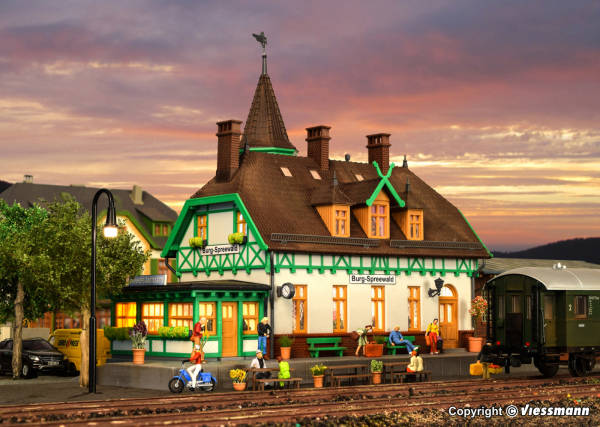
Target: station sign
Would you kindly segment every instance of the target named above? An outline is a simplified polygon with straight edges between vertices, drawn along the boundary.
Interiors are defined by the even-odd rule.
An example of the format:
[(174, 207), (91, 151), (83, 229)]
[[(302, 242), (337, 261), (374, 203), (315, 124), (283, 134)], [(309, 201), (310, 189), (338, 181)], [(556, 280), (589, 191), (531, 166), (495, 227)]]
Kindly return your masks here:
[(227, 254), (240, 254), (240, 244), (228, 244), (226, 245), (220, 245), (206, 246), (199, 251), (202, 256), (211, 256)]
[(167, 284), (167, 275), (145, 275), (141, 276), (135, 276), (134, 279), (129, 282), (129, 286), (162, 286)]
[(384, 275), (354, 274), (349, 275), (349, 284), (379, 284), (383, 285), (390, 284), (396, 284), (396, 275)]

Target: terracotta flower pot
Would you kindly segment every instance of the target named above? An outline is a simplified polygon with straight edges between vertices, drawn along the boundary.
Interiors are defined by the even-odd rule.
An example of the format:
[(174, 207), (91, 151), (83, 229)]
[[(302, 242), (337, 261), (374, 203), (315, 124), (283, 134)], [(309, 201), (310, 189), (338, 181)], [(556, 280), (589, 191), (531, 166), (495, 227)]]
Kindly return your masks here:
[(484, 338), (481, 338), (469, 337), (469, 344), (468, 351), (471, 352), (480, 352), (483, 345)]
[(319, 375), (321, 376), (313, 376), (314, 383), (314, 387), (317, 388), (321, 388), (323, 387), (323, 383), (324, 375)]
[(134, 349), (132, 350), (133, 354), (133, 364), (144, 364), (145, 359), (145, 355), (146, 349)]
[(246, 387), (247, 383), (235, 383), (234, 381), (233, 385), (235, 390), (238, 391), (242, 391), (246, 389)]
[(291, 347), (280, 347), (281, 357), (285, 360), (286, 360), (290, 359)]
[(382, 380), (381, 377), (382, 373), (380, 372), (372, 372), (373, 378), (373, 384), (381, 384)]

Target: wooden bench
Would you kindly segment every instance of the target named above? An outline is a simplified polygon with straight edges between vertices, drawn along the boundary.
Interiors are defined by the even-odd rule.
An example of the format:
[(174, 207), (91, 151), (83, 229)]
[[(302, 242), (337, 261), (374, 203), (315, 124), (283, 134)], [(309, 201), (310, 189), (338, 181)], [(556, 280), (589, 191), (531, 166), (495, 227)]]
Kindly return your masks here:
[(400, 378), (400, 383), (403, 383), (404, 378), (413, 377), (417, 378), (417, 376), (419, 377), (419, 381), (422, 382), (423, 380), (423, 375), (424, 377), (425, 375), (427, 383), (431, 381), (431, 376), (432, 372), (431, 371), (409, 372), (406, 371), (402, 372), (394, 372), (392, 378), (392, 383), (394, 383), (394, 377), (397, 376)]
[[(340, 337), (331, 337), (329, 338), (307, 338), (307, 342), (310, 346), (309, 348), (310, 356), (318, 358), (320, 351), (333, 351), (337, 353), (337, 356), (341, 357), (343, 356), (343, 352), (347, 347), (340, 347), (339, 345), (343, 339)], [(315, 344), (331, 345), (324, 347), (315, 347)]]
[[(396, 351), (399, 349), (404, 349), (406, 352), (406, 346), (405, 344), (392, 346), (389, 342), (389, 335), (386, 339), (386, 345), (387, 353), (388, 355), (393, 354), (391, 355), (396, 355)], [(414, 344), (415, 340), (415, 336), (404, 336), (403, 338), (408, 341)]]
[(339, 387), (341, 384), (341, 380), (344, 379), (348, 379), (355, 383), (356, 385), (356, 380), (359, 378), (369, 378), (369, 383), (372, 384), (372, 380), (373, 378), (372, 374), (349, 374), (345, 375), (336, 375), (332, 377), (332, 386), (335, 387)]
[(270, 379), (265, 378), (261, 379), (254, 379), (254, 382), (258, 384), (258, 391), (264, 391), (264, 387), (266, 382), (275, 382), (273, 383), (282, 382), (286, 382), (294, 386), (294, 389), (299, 389), (300, 387), (300, 381), (302, 381), (302, 378), (292, 378), (282, 379), (274, 377), (275, 378), (268, 378)]

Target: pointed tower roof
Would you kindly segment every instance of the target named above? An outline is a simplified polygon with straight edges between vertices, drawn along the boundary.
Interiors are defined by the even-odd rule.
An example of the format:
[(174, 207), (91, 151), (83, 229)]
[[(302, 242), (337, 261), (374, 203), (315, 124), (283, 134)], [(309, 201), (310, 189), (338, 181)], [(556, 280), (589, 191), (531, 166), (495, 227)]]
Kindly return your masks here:
[(240, 149), (243, 149), (248, 137), (250, 151), (270, 151), (282, 154), (293, 154), (297, 152), (296, 148), (289, 140), (284, 123), (274, 92), (269, 75), (265, 73), (260, 76), (256, 90), (245, 126), (242, 138), (240, 142)]

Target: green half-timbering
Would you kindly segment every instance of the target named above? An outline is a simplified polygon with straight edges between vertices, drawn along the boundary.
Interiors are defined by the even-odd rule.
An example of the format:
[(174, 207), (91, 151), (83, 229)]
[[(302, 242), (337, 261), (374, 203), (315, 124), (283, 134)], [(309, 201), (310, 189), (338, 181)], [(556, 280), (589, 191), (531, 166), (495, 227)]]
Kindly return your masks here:
[[(244, 332), (243, 317), (243, 303), (252, 302), (259, 304), (258, 320), (264, 316), (264, 301), (270, 293), (264, 290), (184, 290), (178, 289), (173, 291), (158, 289), (141, 292), (125, 292), (119, 295), (111, 297), (112, 325), (116, 324), (116, 303), (136, 303), (136, 322), (142, 321), (142, 304), (147, 303), (163, 303), (163, 324), (169, 327), (169, 303), (192, 303), (194, 324), (200, 320), (199, 305), (202, 301), (215, 303), (216, 314), (214, 332), (209, 333), (209, 339), (205, 346), (205, 356), (211, 358), (222, 357), (222, 303), (233, 302), (237, 303), (238, 356), (251, 356), (255, 355), (255, 350), (245, 351), (244, 341), (257, 342), (257, 334)], [(191, 353), (193, 344), (189, 338), (163, 338), (156, 335), (148, 335), (147, 356), (189, 357)], [(111, 352), (115, 355), (132, 355), (131, 341), (111, 341)]]
[(196, 276), (200, 273), (204, 273), (208, 276), (213, 272), (218, 272), (221, 276), (226, 271), (230, 271), (234, 274), (241, 270), (251, 274), (251, 269), (264, 269), (268, 270), (268, 256), (266, 251), (261, 250), (257, 242), (252, 242), (241, 246), (241, 250), (239, 254), (230, 254), (211, 256), (202, 256), (200, 249), (188, 247), (180, 247), (177, 256), (178, 272), (191, 272)]
[[(432, 276), (439, 275), (453, 274), (457, 277), (461, 274), (466, 274), (470, 277), (477, 268), (477, 259), (458, 259), (454, 260), (429, 258), (409, 257), (365, 256), (333, 255), (325, 255), (317, 254), (299, 255), (292, 253), (275, 253), (274, 271), (278, 273), (283, 269), (289, 269), (293, 274), (298, 270), (305, 270), (309, 273), (317, 272), (323, 274), (328, 271), (335, 275), (338, 271), (344, 271), (349, 275), (354, 273), (363, 274), (381, 274), (410, 275), (414, 272), (424, 276), (428, 273)], [(301, 259), (309, 261), (303, 263)]]

